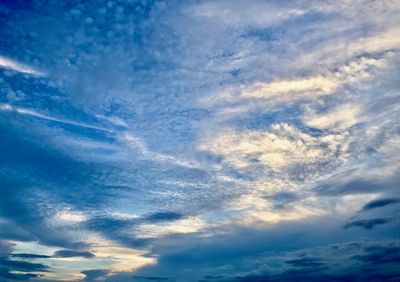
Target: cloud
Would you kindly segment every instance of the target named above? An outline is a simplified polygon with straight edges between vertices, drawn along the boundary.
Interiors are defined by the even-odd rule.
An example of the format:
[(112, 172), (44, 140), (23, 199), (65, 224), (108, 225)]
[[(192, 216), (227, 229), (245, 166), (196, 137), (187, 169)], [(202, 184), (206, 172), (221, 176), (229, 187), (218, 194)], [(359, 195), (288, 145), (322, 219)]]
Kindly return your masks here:
[(239, 1), (221, 1), (217, 3), (210, 1), (206, 1), (192, 5), (188, 5), (184, 11), (197, 18), (204, 19), (231, 27), (244, 26), (248, 25), (255, 26), (272, 26), (289, 18), (303, 15), (305, 11), (300, 8), (292, 7), (284, 5), (280, 6), (273, 2), (267, 3), (257, 0), (255, 5), (245, 5)]
[(169, 221), (174, 221), (183, 218), (183, 215), (178, 213), (172, 212), (156, 212), (158, 213), (154, 213), (147, 216), (145, 218), (146, 221), (154, 222)]
[(279, 99), (285, 99), (285, 94), (291, 96), (295, 99), (310, 96), (314, 98), (319, 95), (323, 95), (330, 94), (338, 88), (339, 83), (331, 79), (320, 76), (315, 76), (317, 77), (312, 77), (301, 79), (283, 81), (279, 81), (266, 84), (259, 84), (254, 87), (258, 90), (243, 93), (243, 97), (250, 98)]
[[(395, 281), (400, 273), (395, 267), (398, 258), (395, 254), (398, 250), (398, 246), (392, 242), (353, 242), (355, 243), (330, 246), (323, 249), (324, 258), (327, 263), (326, 267), (319, 267), (319, 265), (312, 267), (307, 262), (302, 266), (302, 260), (307, 261), (307, 257), (304, 259), (301, 258), (293, 260), (300, 263), (288, 268), (278, 271), (272, 267), (267, 267), (266, 269), (244, 275), (234, 277), (230, 279), (222, 279), (217, 281), (292, 281), (295, 279), (301, 281), (341, 281), (345, 280), (358, 281), (372, 280), (391, 281)], [(349, 269), (345, 262), (339, 260), (347, 257), (351, 261), (356, 261), (363, 262), (354, 265)], [(304, 253), (314, 253), (317, 249), (310, 249), (302, 251)], [(292, 256), (298, 256), (299, 253), (286, 254)], [(311, 259), (311, 264), (320, 260)], [(382, 267), (386, 268), (383, 271)]]
[(254, 131), (240, 132), (230, 131), (221, 133), (212, 140), (206, 140), (201, 146), (201, 148), (223, 156), (226, 162), (240, 168), (245, 168), (254, 164), (260, 164), (268, 167), (274, 171), (281, 171), (297, 164), (311, 164), (329, 160), (333, 155), (336, 149), (343, 137), (339, 135), (329, 135), (318, 138), (301, 131), (297, 128), (288, 124), (284, 123), (282, 124), (272, 124), (270, 132), (261, 131)]
[(1, 56), (0, 57), (0, 67), (3, 68), (14, 71), (18, 72), (35, 76), (45, 76), (46, 74), (29, 66), (15, 61), (5, 57)]
[(338, 106), (338, 107), (320, 115), (316, 115), (305, 118), (305, 125), (316, 128), (321, 129), (345, 130), (362, 121), (363, 120), (359, 117), (360, 113), (359, 106), (354, 104), (346, 104)]
[(178, 158), (174, 156), (159, 153), (149, 150), (142, 140), (129, 133), (125, 133), (122, 138), (125, 141), (131, 146), (136, 149), (143, 155), (151, 160), (159, 162), (177, 164), (175, 165), (184, 166), (190, 168), (195, 168), (197, 167), (195, 163), (190, 161)]
[(310, 257), (303, 257), (301, 258), (288, 260), (288, 261), (285, 262), (296, 267), (319, 267), (324, 265), (320, 258)]
[(0, 266), (6, 267), (11, 269), (14, 270), (18, 271), (35, 272), (35, 271), (44, 272), (48, 271), (48, 266), (38, 263), (33, 263), (22, 261), (13, 260), (5, 259), (0, 259)]
[(102, 278), (104, 278), (109, 272), (109, 270), (101, 269), (95, 269), (91, 270), (87, 270), (80, 272), (85, 275), (85, 278), (81, 281), (91, 282), (96, 281), (100, 281), (97, 279)]
[(112, 264), (109, 268), (109, 270), (115, 273), (123, 272), (124, 273), (130, 272), (134, 272), (146, 266), (153, 265), (157, 262), (156, 257), (150, 256), (146, 250), (136, 248), (132, 248), (131, 245), (124, 246), (118, 245), (112, 241), (107, 245), (94, 247), (93, 250), (98, 258), (102, 257), (106, 257), (111, 258)]
[(40, 276), (40, 275), (32, 273), (22, 273), (24, 274), (18, 273), (10, 273), (8, 269), (0, 268), (0, 278), (3, 278), (8, 280), (15, 281), (27, 281), (31, 279), (32, 278), (39, 278)]
[[(342, 59), (343, 60), (359, 56), (366, 53), (381, 53), (387, 51), (395, 50), (399, 46), (400, 40), (396, 37), (400, 34), (400, 29), (397, 27), (389, 27), (387, 29), (368, 36), (362, 36), (354, 41), (349, 41), (345, 40), (336, 43), (330, 42), (321, 48), (313, 51), (303, 56), (298, 65), (311, 64), (309, 63), (319, 61), (319, 63), (323, 62), (330, 63), (334, 60)], [(339, 54), (342, 49), (348, 50), (345, 54)], [(328, 53), (330, 53), (331, 57), (325, 57)]]
[(172, 277), (168, 277), (152, 276), (136, 276), (136, 275), (132, 277), (135, 279), (143, 280), (160, 281), (170, 281), (174, 278)]
[(399, 251), (399, 246), (394, 243), (394, 244), (387, 246), (372, 246), (365, 248), (365, 250), (363, 254), (357, 255), (351, 258), (353, 259), (368, 263), (380, 264), (393, 263), (399, 263), (400, 259), (398, 251)]
[(88, 251), (84, 251), (68, 250), (58, 250), (60, 251), (56, 251), (53, 256), (55, 257), (66, 258), (75, 257), (92, 258), (96, 256), (92, 253)]
[(383, 207), (390, 205), (392, 205), (400, 202), (400, 199), (396, 198), (384, 198), (380, 199), (374, 200), (363, 206), (362, 211), (365, 211)]
[[(398, 274), (387, 261), (379, 270), (363, 256), (373, 254), (365, 246), (393, 246), (384, 242), (366, 243), (361, 238), (378, 241), (397, 237), (394, 213), (399, 168), (399, 45), (398, 4), (392, 1), (251, 1), (128, 1), (103, 3), (93, 0), (73, 4), (61, 1), (26, 3), (19, 1), (2, 5), (0, 43), (7, 50), (0, 58), (0, 132), (0, 243), (0, 252), (7, 266), (1, 266), (1, 280), (130, 281), (135, 277), (178, 280), (245, 281), (394, 280)], [(42, 272), (15, 270), (22, 265), (11, 265), (9, 260), (53, 266)]]
[(3, 254), (8, 254), (12, 252), (14, 248), (14, 244), (4, 240), (0, 240), (0, 256), (5, 255)]
[(64, 124), (87, 128), (97, 130), (108, 132), (112, 132), (111, 130), (104, 128), (82, 123), (69, 120), (56, 118), (43, 114), (42, 114), (30, 109), (15, 107), (9, 104), (0, 104), (0, 110), (7, 112), (15, 112), (19, 114), (26, 115), (51, 121)]
[(194, 233), (199, 232), (204, 229), (207, 225), (206, 221), (202, 218), (193, 216), (174, 220), (173, 221), (169, 220), (168, 221), (162, 220), (151, 220), (150, 223), (146, 223), (138, 225), (136, 231), (141, 238), (156, 238), (176, 234), (181, 234)]
[(354, 176), (354, 178), (352, 179), (345, 178), (341, 181), (337, 181), (334, 183), (330, 182), (322, 183), (317, 187), (315, 188), (315, 192), (321, 195), (328, 196), (346, 195), (357, 194), (361, 194), (376, 193), (382, 191), (394, 191), (397, 186), (398, 181), (398, 177), (389, 177), (382, 179), (371, 178), (366, 176), (362, 177)]
[(9, 256), (22, 259), (42, 259), (49, 258), (52, 256), (36, 254), (24, 253), (14, 253)]
[[(248, 230), (238, 228), (229, 234), (212, 236), (201, 238), (195, 236), (183, 237), (176, 239), (171, 238), (166, 242), (161, 242), (156, 251), (159, 255), (158, 264), (146, 267), (138, 271), (137, 275), (146, 276), (156, 272), (166, 276), (175, 276), (175, 281), (185, 281), (189, 277), (207, 280), (203, 275), (220, 276), (216, 279), (207, 279), (213, 281), (254, 281), (251, 279), (260, 279), (255, 281), (293, 281), (294, 276), (305, 281), (314, 281), (342, 279), (346, 276), (361, 280), (376, 275), (390, 275), (385, 269), (399, 272), (393, 264), (383, 268), (371, 262), (361, 265), (353, 258), (358, 255), (373, 253), (381, 247), (396, 250), (396, 237), (393, 225), (392, 241), (382, 241), (358, 240), (361, 236), (369, 234), (364, 232), (340, 230), (340, 225), (336, 225), (332, 219), (327, 218), (306, 223), (293, 222), (268, 228)], [(379, 237), (385, 232), (374, 230), (368, 230), (370, 237), (373, 232)], [(372, 267), (371, 274), (364, 271)], [(330, 225), (321, 225), (328, 220)], [(239, 280), (245, 277), (249, 280)], [(214, 260), (208, 260), (210, 256)], [(343, 238), (347, 239), (343, 243)]]
[(344, 227), (345, 228), (356, 227), (361, 227), (367, 229), (371, 229), (375, 227), (376, 226), (385, 224), (390, 223), (397, 220), (395, 219), (397, 218), (390, 217), (388, 218), (379, 218), (363, 219), (351, 221), (345, 224)]
[(299, 200), (302, 198), (297, 194), (293, 192), (288, 192), (282, 191), (269, 196), (264, 197), (269, 200), (270, 199), (277, 203), (276, 204), (275, 207), (278, 208), (284, 208), (285, 206), (286, 205)]

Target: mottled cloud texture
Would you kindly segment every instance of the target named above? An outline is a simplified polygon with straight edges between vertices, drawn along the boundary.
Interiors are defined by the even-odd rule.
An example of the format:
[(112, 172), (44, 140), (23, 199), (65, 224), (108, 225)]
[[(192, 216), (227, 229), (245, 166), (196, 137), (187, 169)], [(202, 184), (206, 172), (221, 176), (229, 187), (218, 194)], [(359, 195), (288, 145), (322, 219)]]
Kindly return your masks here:
[(238, 0), (140, 1), (0, 1), (0, 281), (174, 281), (179, 282), (278, 281), (399, 281), (400, 85), (400, 2), (396, 0), (368, 1), (242, 1)]

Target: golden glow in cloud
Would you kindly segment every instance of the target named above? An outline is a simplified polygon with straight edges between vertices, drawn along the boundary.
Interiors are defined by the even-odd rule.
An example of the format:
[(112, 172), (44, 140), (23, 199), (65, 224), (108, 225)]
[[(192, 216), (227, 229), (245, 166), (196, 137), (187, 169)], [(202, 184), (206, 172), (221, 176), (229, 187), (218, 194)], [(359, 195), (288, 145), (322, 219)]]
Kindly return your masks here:
[(138, 228), (138, 234), (143, 238), (155, 238), (165, 236), (172, 234), (182, 234), (199, 232), (208, 225), (203, 219), (196, 217), (190, 217), (188, 218), (179, 220), (172, 222), (152, 224), (141, 224)]
[(339, 82), (333, 79), (326, 77), (318, 76), (305, 78), (301, 78), (290, 80), (285, 80), (277, 81), (270, 83), (259, 83), (255, 84), (256, 90), (243, 93), (242, 97), (251, 98), (276, 98), (284, 100), (290, 98), (283, 94), (291, 95), (295, 95), (299, 97), (298, 98), (306, 96), (313, 96), (330, 94), (338, 88)]
[[(239, 168), (243, 168), (252, 165), (255, 160), (275, 171), (279, 171), (295, 164), (303, 164), (315, 162), (321, 159), (325, 159), (335, 152), (330, 149), (334, 149), (336, 144), (343, 139), (341, 136), (326, 136), (322, 138), (317, 138), (302, 132), (296, 128), (287, 124), (276, 124), (271, 127), (271, 132), (250, 131), (238, 132), (231, 130), (220, 134), (215, 138), (211, 140), (205, 140), (201, 147), (201, 149), (210, 151), (223, 156), (225, 161)], [(324, 148), (327, 144), (328, 150)]]
[(110, 268), (110, 272), (123, 272), (134, 271), (146, 265), (152, 264), (156, 263), (156, 259), (151, 257), (146, 256), (146, 251), (129, 248), (116, 245), (112, 246), (100, 246), (93, 249), (93, 251), (96, 255), (96, 257), (103, 259), (107, 259), (111, 260), (112, 264)]
[[(156, 258), (146, 256), (147, 251), (124, 247), (110, 240), (104, 239), (94, 245), (90, 250), (95, 256), (90, 258), (78, 257), (52, 257), (44, 259), (38, 259), (35, 261), (47, 264), (51, 264), (52, 272), (36, 272), (43, 275), (45, 280), (54, 281), (70, 281), (84, 278), (80, 272), (84, 270), (100, 268), (108, 270), (111, 274), (121, 272), (129, 272), (134, 271), (146, 265), (152, 264), (156, 263)], [(37, 242), (29, 242), (11, 241), (14, 245), (14, 253), (20, 253), (37, 254), (51, 256), (61, 248), (49, 247), (42, 245)]]

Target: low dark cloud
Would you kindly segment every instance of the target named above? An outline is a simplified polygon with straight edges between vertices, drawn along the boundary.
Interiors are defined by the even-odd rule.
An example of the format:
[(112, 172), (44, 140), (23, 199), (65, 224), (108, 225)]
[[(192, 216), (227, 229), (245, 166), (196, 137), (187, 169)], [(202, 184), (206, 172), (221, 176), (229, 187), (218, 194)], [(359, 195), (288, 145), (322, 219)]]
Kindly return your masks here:
[(173, 281), (171, 280), (175, 277), (169, 277), (153, 276), (133, 276), (134, 279), (142, 280), (157, 281)]
[(94, 270), (89, 270), (81, 271), (81, 273), (85, 275), (85, 278), (81, 281), (84, 282), (89, 282), (96, 281), (96, 279), (104, 276), (108, 274), (109, 272), (109, 270), (101, 269), (92, 269)]
[(4, 240), (0, 240), (0, 256), (5, 255), (3, 254), (8, 254), (12, 252), (14, 248), (14, 244), (13, 244), (9, 242)]
[(12, 273), (8, 268), (4, 268), (0, 266), (0, 281), (2, 282), (21, 281), (27, 281), (33, 278), (37, 278), (42, 276), (37, 274), (31, 273)]
[[(384, 236), (395, 239), (396, 227), (388, 224), (385, 228), (375, 228), (371, 230), (363, 228), (349, 229), (342, 229), (343, 222), (334, 218), (322, 218), (324, 219), (298, 222), (282, 223), (269, 228), (257, 229), (244, 229), (237, 227), (224, 235), (201, 238), (189, 234), (176, 239), (171, 238), (165, 239), (154, 246), (154, 254), (158, 254), (158, 264), (144, 267), (136, 273), (141, 276), (150, 276), (154, 273), (169, 277), (174, 275), (177, 281), (188, 281), (184, 278), (191, 277), (195, 281), (201, 280), (220, 281), (296, 281), (295, 277), (300, 277), (301, 281), (333, 281), (360, 276), (360, 281), (365, 277), (358, 273), (358, 266), (359, 262), (351, 257), (357, 255), (363, 255), (364, 250), (367, 246), (384, 245), (385, 243), (370, 243), (362, 241), (358, 241), (360, 237), (373, 238), (380, 238)], [(210, 277), (206, 278), (203, 273), (207, 271)], [(219, 278), (211, 279), (211, 276), (223, 276)], [(357, 274), (351, 274), (352, 269), (356, 270)], [(351, 243), (344, 245), (344, 239)], [(247, 272), (246, 277), (238, 275)], [(329, 271), (332, 267), (336, 271)], [(385, 275), (384, 270), (380, 274)], [(237, 277), (231, 273), (237, 273)]]
[[(278, 282), (300, 281), (325, 282), (332, 281), (336, 282), (351, 281), (357, 282), (366, 281), (399, 281), (400, 277), (400, 270), (397, 266), (400, 259), (400, 251), (398, 242), (362, 242), (337, 245), (322, 249), (317, 248), (313, 249), (303, 250), (303, 252), (316, 252), (320, 251), (324, 258), (327, 267), (312, 266), (313, 262), (321, 262), (313, 256), (310, 261), (306, 256), (304, 260), (298, 259), (292, 259), (295, 263), (280, 272), (272, 269), (266, 270), (260, 270), (258, 273), (254, 271), (246, 275), (242, 275), (225, 279), (217, 280), (220, 282), (257, 282), (274, 281)], [(352, 256), (355, 252), (357, 254)]]
[(199, 282), (212, 281), (218, 280), (219, 281), (223, 279), (225, 277), (222, 275), (204, 275), (202, 279), (200, 280), (199, 281)]
[(174, 212), (155, 212), (157, 213), (153, 213), (145, 217), (144, 220), (149, 221), (155, 222), (168, 221), (173, 221), (178, 220), (184, 217), (182, 214)]
[(303, 257), (299, 258), (288, 260), (285, 262), (293, 266), (298, 267), (319, 267), (324, 265), (324, 263), (321, 258), (313, 257)]
[(354, 282), (375, 281), (397, 282), (399, 277), (397, 274), (393, 275), (387, 274), (362, 273), (358, 272), (354, 273), (344, 274), (337, 275), (321, 273), (317, 271), (311, 270), (291, 270), (276, 275), (272, 274), (263, 274), (238, 277), (232, 279), (220, 281), (229, 282), (291, 282), (295, 281), (302, 282), (346, 282), (350, 281)]
[[(31, 258), (38, 255), (28, 254), (11, 254), (14, 249), (15, 244), (4, 240), (0, 240), (0, 282), (19, 281), (27, 281), (33, 278), (37, 278), (41, 276), (32, 272), (49, 272), (49, 267), (43, 264), (27, 262), (22, 260), (17, 260), (14, 258), (23, 259)], [(13, 273), (16, 271), (21, 273)]]
[(385, 218), (381, 218), (363, 219), (351, 221), (344, 225), (343, 227), (346, 229), (352, 227), (361, 227), (367, 229), (371, 229), (379, 225), (381, 225), (389, 223), (394, 221), (396, 219), (393, 217), (389, 217)]
[(400, 245), (395, 243), (388, 246), (376, 246), (368, 247), (364, 249), (364, 253), (353, 257), (351, 258), (357, 260), (367, 263), (379, 264), (394, 263), (400, 263)]
[(18, 253), (14, 254), (10, 254), (11, 257), (23, 259), (35, 259), (46, 258), (50, 258), (51, 256), (37, 254), (23, 253)]
[(84, 251), (68, 250), (58, 250), (60, 251), (56, 251), (53, 256), (56, 257), (62, 257), (64, 258), (75, 257), (92, 258), (96, 256), (92, 253), (88, 251)]
[(400, 199), (398, 198), (383, 198), (385, 199), (380, 199), (374, 200), (363, 206), (362, 211), (365, 211), (378, 208), (383, 207), (394, 204), (399, 203), (400, 203)]
[(318, 195), (325, 196), (336, 196), (356, 194), (361, 194), (381, 192), (388, 191), (396, 191), (400, 178), (398, 177), (393, 177), (393, 178), (381, 180), (362, 178), (357, 178), (346, 181), (339, 182), (336, 180), (318, 186), (314, 190)]
[(14, 270), (30, 272), (37, 271), (44, 272), (48, 271), (49, 267), (43, 264), (37, 263), (33, 263), (24, 261), (5, 259), (0, 259), (0, 266)]

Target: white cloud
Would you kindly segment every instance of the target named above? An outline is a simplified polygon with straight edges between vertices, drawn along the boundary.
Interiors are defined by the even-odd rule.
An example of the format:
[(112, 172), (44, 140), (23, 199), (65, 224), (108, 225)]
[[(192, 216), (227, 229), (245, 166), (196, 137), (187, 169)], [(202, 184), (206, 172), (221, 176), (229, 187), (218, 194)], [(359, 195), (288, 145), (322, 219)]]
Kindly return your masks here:
[(279, 100), (285, 100), (302, 98), (307, 97), (314, 98), (320, 95), (325, 95), (333, 93), (338, 88), (340, 84), (337, 80), (319, 75), (314, 77), (299, 78), (291, 80), (284, 80), (267, 83), (257, 83), (253, 86), (255, 89), (254, 91), (250, 90), (244, 92), (241, 96), (245, 98), (259, 98)]
[(377, 59), (365, 57), (361, 57), (344, 64), (340, 64), (332, 68), (332, 70), (323, 70), (321, 73), (314, 76), (302, 77), (297, 77), (289, 79), (278, 79), (271, 82), (256, 82), (249, 85), (229, 86), (211, 95), (199, 99), (200, 105), (210, 107), (219, 106), (217, 114), (219, 120), (223, 116), (229, 119), (251, 111), (261, 106), (276, 107), (284, 104), (288, 105), (303, 100), (310, 102), (314, 102), (322, 98), (342, 91), (348, 87), (364, 87), (362, 83), (375, 78), (382, 74), (388, 67), (388, 58)]
[(270, 132), (254, 131), (237, 132), (232, 130), (221, 133), (214, 138), (206, 140), (200, 145), (200, 149), (207, 150), (223, 156), (226, 163), (233, 165), (239, 168), (245, 168), (254, 164), (254, 162), (264, 165), (275, 171), (280, 171), (294, 164), (302, 164), (306, 165), (331, 158), (340, 143), (344, 137), (339, 135), (330, 135), (319, 138), (309, 135), (288, 124), (273, 124)]
[(226, 26), (233, 27), (241, 27), (247, 25), (264, 27), (273, 25), (283, 21), (291, 17), (299, 16), (304, 14), (305, 10), (298, 8), (290, 8), (284, 5), (277, 5), (273, 3), (255, 0), (252, 6), (241, 1), (233, 0), (224, 0), (222, 1), (204, 1), (188, 7), (185, 10), (188, 14), (201, 20), (207, 19)]
[(193, 233), (198, 232), (204, 229), (207, 225), (206, 221), (199, 217), (191, 217), (165, 223), (149, 224), (142, 224), (138, 226), (137, 231), (139, 236), (143, 238), (155, 238), (165, 236), (172, 234), (180, 234)]
[(44, 76), (47, 74), (29, 66), (15, 61), (2, 56), (0, 56), (0, 67), (3, 68), (23, 73), (28, 74), (35, 76)]
[(400, 46), (400, 27), (391, 27), (386, 30), (371, 35), (350, 40), (346, 37), (342, 40), (336, 40), (333, 42), (328, 42), (317, 48), (300, 56), (293, 64), (294, 67), (311, 68), (317, 61), (319, 66), (324, 65), (331, 66), (340, 62), (345, 62), (361, 55), (368, 54), (379, 54), (390, 51), (397, 50)]
[(99, 259), (105, 258), (110, 259), (112, 263), (109, 269), (113, 272), (119, 272), (134, 271), (142, 267), (147, 265), (151, 265), (156, 263), (156, 259), (148, 256), (146, 256), (147, 251), (120, 246), (112, 242), (105, 244), (103, 244), (107, 242), (102, 242), (104, 243), (94, 248), (93, 247), (93, 251)]
[(88, 218), (89, 217), (85, 214), (81, 212), (75, 211), (69, 209), (65, 209), (56, 213), (53, 219), (55, 222), (55, 224), (70, 224), (83, 222), (87, 220)]
[(171, 163), (186, 167), (193, 168), (198, 167), (197, 163), (193, 161), (184, 159), (171, 155), (156, 152), (149, 150), (147, 146), (144, 141), (130, 133), (124, 133), (121, 139), (127, 143), (130, 146), (135, 149), (146, 158), (154, 161), (161, 162)]
[(39, 113), (39, 112), (35, 110), (18, 107), (13, 106), (9, 104), (0, 104), (0, 110), (5, 111), (11, 112), (15, 112), (19, 114), (30, 116), (51, 121), (82, 127), (108, 132), (112, 132), (112, 131), (106, 128), (96, 126), (84, 123), (61, 118), (56, 118), (45, 114)]
[(356, 104), (345, 104), (335, 107), (337, 108), (332, 109), (327, 112), (320, 114), (309, 114), (302, 119), (308, 126), (320, 129), (330, 129), (343, 131), (362, 121), (361, 112), (360, 106)]

